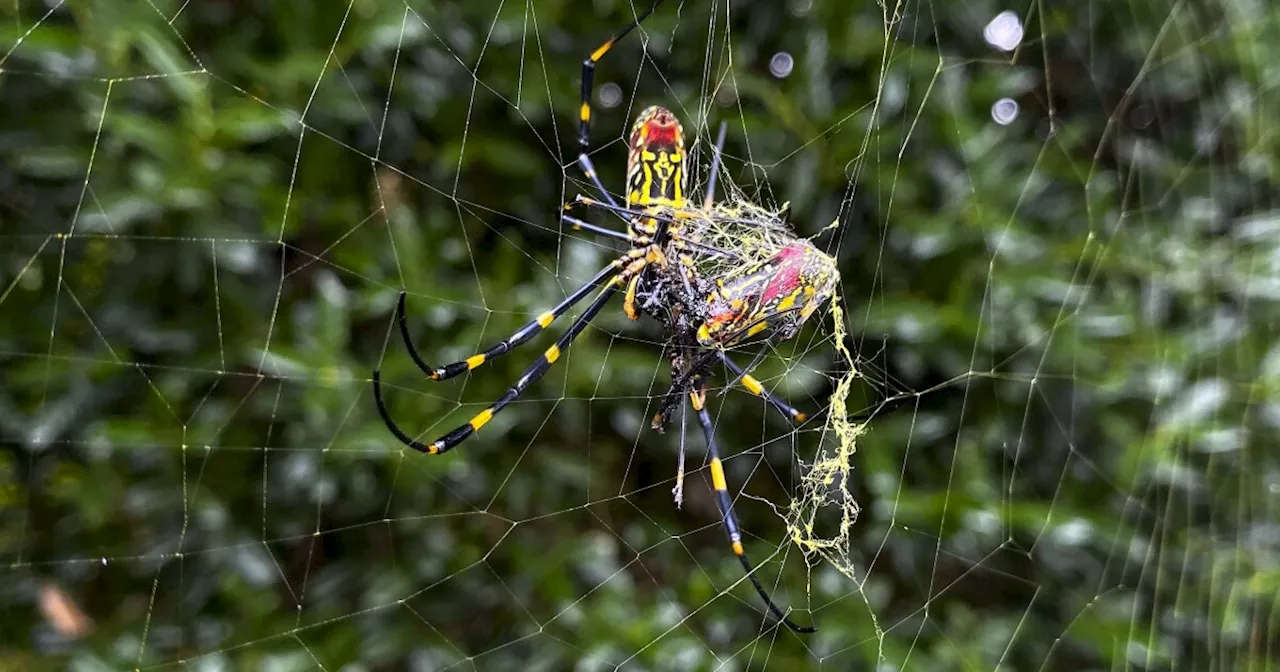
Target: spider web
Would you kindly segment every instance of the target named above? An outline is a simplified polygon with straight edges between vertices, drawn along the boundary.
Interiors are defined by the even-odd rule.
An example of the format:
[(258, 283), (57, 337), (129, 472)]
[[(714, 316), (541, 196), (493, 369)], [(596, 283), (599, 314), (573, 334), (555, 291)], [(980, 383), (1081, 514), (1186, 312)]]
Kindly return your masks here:
[(719, 123), (728, 124), (720, 195), (774, 209), (789, 201), (794, 227), (838, 258), (844, 282), (839, 298), (794, 340), (731, 353), (772, 391), (817, 417), (794, 427), (724, 374), (709, 396), (731, 492), (760, 581), (795, 620), (819, 626), (811, 637), (780, 629), (750, 589), (724, 538), (696, 421), (676, 415), (661, 434), (648, 427), (670, 381), (659, 326), (606, 309), (542, 380), (451, 454), (429, 459), (397, 444), (375, 414), (369, 372), (380, 366), (391, 411), (408, 431), (430, 441), (494, 401), (553, 338), (550, 334), (455, 381), (434, 384), (413, 368), (390, 317), (402, 289), (419, 349), (435, 364), (463, 359), (503, 337), (584, 283), (618, 248), (555, 221), (559, 206), (592, 188), (573, 163), (581, 58), (646, 6), (617, 2), (178, 2), (16, 2), (0, 10), (0, 325), (0, 600), (6, 608), (0, 667), (29, 668), (46, 659), (85, 668), (444, 669), (873, 669), (1265, 668), (1279, 646), (1276, 425), (1280, 424), (1277, 316), (1276, 15), (1259, 2), (877, 3), (669, 1), (598, 66), (592, 156), (608, 188), (621, 192), (626, 130), (640, 108), (663, 103), (683, 118), (701, 198)]

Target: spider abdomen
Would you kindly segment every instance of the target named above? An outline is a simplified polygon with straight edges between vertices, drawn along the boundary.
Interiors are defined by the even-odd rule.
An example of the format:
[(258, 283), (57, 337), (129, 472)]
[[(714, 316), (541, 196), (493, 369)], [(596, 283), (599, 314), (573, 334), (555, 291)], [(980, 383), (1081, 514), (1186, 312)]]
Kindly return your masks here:
[(766, 260), (745, 266), (716, 281), (716, 289), (707, 298), (708, 308), (706, 320), (698, 329), (697, 341), (704, 346), (730, 345), (766, 332), (775, 338), (786, 339), (795, 335), (803, 324), (834, 292), (839, 278), (834, 259), (816, 248), (808, 240), (794, 239)]

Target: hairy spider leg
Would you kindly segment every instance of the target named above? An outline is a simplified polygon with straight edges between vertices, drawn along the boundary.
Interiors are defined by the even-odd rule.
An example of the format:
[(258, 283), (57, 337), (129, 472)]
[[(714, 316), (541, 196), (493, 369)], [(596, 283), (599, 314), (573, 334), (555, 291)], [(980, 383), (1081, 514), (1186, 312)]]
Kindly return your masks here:
[(798, 423), (803, 423), (809, 418), (808, 414), (800, 411), (777, 396), (766, 390), (761, 382), (736, 363), (722, 350), (716, 350), (717, 354), (722, 362), (734, 375), (748, 391), (762, 398), (780, 413), (792, 421)]
[(583, 65), (581, 84), (581, 101), (579, 125), (579, 141), (580, 155), (584, 156), (588, 153), (590, 146), (589, 136), (590, 120), (592, 112), (591, 103), (595, 67), (596, 63), (608, 53), (616, 43), (637, 27), (662, 4), (663, 0), (655, 0), (652, 6), (598, 47), (584, 60)]
[(512, 335), (483, 351), (463, 360), (436, 367), (429, 364), (422, 358), (415, 346), (407, 324), (405, 307), (406, 293), (401, 291), (397, 305), (396, 317), (403, 343), (410, 356), (420, 370), (435, 381), (447, 380), (474, 369), (495, 358), (505, 354), (528, 341), (543, 331), (580, 301), (594, 288), (602, 284), (618, 272), (627, 256), (612, 262), (553, 308), (543, 312), (535, 318), (515, 331)]
[[(421, 452), (433, 455), (447, 452), (474, 434), (511, 402), (515, 400), (528, 386), (543, 376), (612, 297), (627, 274), (623, 272), (613, 276), (592, 302), (557, 341), (543, 353), (498, 400), (470, 420), (429, 444), (422, 443), (405, 433), (395, 424), (385, 406), (380, 390), (379, 374), (375, 370), (373, 378), (374, 394), (379, 412), (387, 428), (405, 445)], [(644, 264), (644, 259), (639, 259), (636, 263)]]
[(725, 474), (715, 437), (713, 422), (706, 408), (706, 389), (699, 379), (697, 390), (689, 393), (691, 403), (698, 416), (705, 438), (710, 461), (710, 468), (713, 486), (724, 525), (734, 553), (757, 592), (776, 619), (792, 631), (799, 633), (816, 633), (816, 627), (798, 625), (789, 619), (786, 613), (775, 604), (755, 574), (754, 569), (744, 550), (741, 533), (728, 490)]
[(743, 374), (736, 374), (728, 380), (727, 385), (720, 392), (718, 396), (722, 396), (727, 393), (730, 388), (740, 384), (742, 377), (746, 371), (754, 371), (758, 367), (765, 356), (768, 348), (766, 343), (759, 347), (749, 363), (744, 367), (738, 367), (743, 369)]

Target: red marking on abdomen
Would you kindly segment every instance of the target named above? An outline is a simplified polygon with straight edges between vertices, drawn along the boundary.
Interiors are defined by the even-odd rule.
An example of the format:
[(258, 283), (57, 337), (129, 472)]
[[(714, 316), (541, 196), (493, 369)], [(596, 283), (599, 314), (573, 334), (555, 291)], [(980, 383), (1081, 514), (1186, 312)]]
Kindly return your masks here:
[(650, 121), (645, 124), (646, 132), (645, 145), (672, 145), (676, 143), (677, 127), (673, 124), (665, 124), (654, 121)]
[(779, 297), (788, 295), (795, 291), (801, 284), (801, 273), (806, 255), (806, 251), (800, 243), (792, 243), (777, 253), (771, 261), (777, 265), (775, 272), (762, 292), (761, 299), (763, 303), (768, 303)]

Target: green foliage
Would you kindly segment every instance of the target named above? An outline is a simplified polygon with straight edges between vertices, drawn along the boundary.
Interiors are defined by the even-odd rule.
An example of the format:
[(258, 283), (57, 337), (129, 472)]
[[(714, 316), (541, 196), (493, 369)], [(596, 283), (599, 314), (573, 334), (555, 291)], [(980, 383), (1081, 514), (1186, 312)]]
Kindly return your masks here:
[[(668, 380), (659, 327), (607, 310), (543, 380), (457, 451), (431, 459), (401, 447), (380, 424), (371, 398), (370, 371), (380, 365), (393, 415), (429, 441), (497, 399), (545, 344), (497, 360), (456, 382), (427, 382), (404, 353), (390, 315), (403, 288), (420, 350), (435, 363), (460, 359), (504, 336), (592, 276), (613, 248), (555, 222), (561, 204), (589, 188), (574, 166), (580, 60), (634, 14), (629, 2), (233, 2), (16, 1), (0, 13), (0, 605), (0, 668), (28, 669), (37, 660), (94, 670), (204, 663), (236, 668), (474, 668), (843, 669), (1269, 669), (1279, 647), (1276, 429), (1280, 419), (1277, 72), (1280, 18), (1263, 3), (1037, 3), (1020, 8), (1027, 33), (1017, 52), (1001, 53), (982, 41), (983, 25), (1004, 8), (988, 2), (908, 3), (670, 1), (600, 64), (596, 81), (620, 86), (623, 105), (595, 110), (592, 153), (605, 184), (621, 191), (629, 117), (651, 103), (680, 113), (704, 167), (715, 127), (727, 120), (726, 174), (752, 198), (772, 207), (788, 201), (801, 236), (841, 220), (821, 241), (838, 257), (850, 330), (866, 378), (849, 409), (901, 394), (906, 408), (875, 415), (854, 456), (856, 582), (790, 546), (781, 514), (824, 435), (814, 422), (795, 431), (741, 389), (713, 398), (731, 489), (763, 582), (820, 629), (809, 639), (773, 630), (724, 541), (698, 435), (689, 431), (685, 504), (671, 502), (680, 428), (647, 429)], [(775, 348), (757, 376), (801, 408), (820, 409), (831, 392), (834, 345), (826, 327)], [(994, 123), (991, 105), (1008, 96), (1021, 106), (1011, 125)], [(790, 77), (772, 77), (768, 60), (781, 50), (796, 57)], [(75, 634), (57, 596), (79, 608), (93, 627)]]

